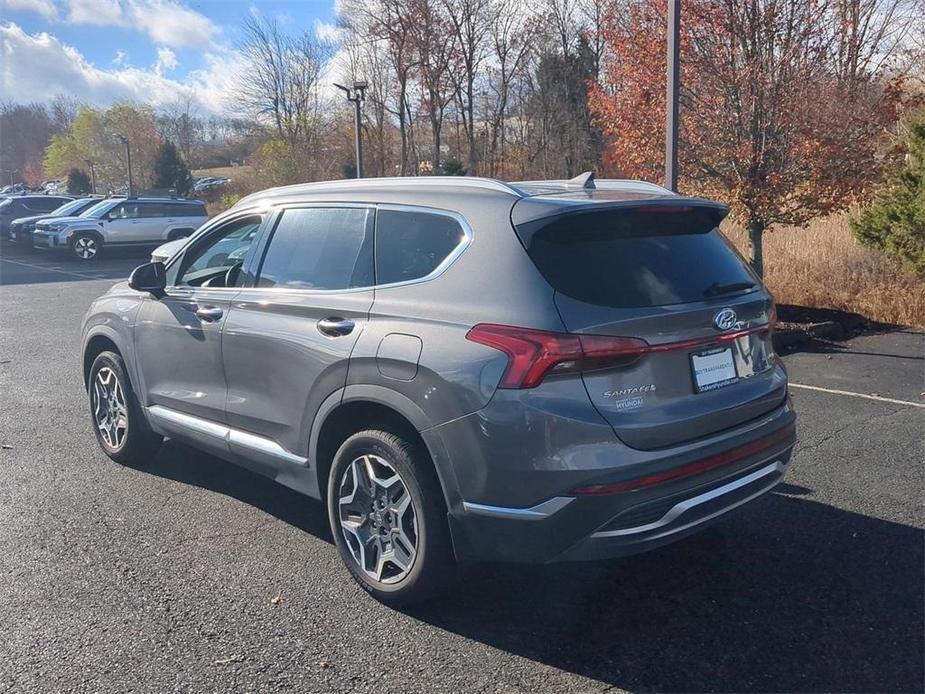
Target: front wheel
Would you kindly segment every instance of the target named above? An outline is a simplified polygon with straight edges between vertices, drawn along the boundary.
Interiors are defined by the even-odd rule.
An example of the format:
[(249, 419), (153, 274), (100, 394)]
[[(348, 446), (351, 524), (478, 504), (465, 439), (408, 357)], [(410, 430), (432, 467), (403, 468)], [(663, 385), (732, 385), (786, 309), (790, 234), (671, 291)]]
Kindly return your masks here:
[(455, 566), (441, 489), (425, 453), (412, 443), (391, 433), (375, 430), (368, 430), (353, 435), (344, 442), (337, 452), (329, 475), (328, 492), (328, 511), (335, 542), (344, 562), (356, 581), (378, 600), (391, 605), (410, 604), (431, 597), (452, 583)]
[(88, 380), (89, 403), (96, 436), (100, 446), (111, 459), (122, 464), (139, 465), (148, 462), (156, 453), (163, 438), (149, 430), (129, 380), (121, 357), (117, 352), (104, 351), (96, 357), (91, 367)]
[(93, 234), (82, 233), (78, 233), (71, 242), (71, 249), (73, 254), (77, 259), (86, 261), (96, 258), (101, 250), (102, 245), (99, 239)]

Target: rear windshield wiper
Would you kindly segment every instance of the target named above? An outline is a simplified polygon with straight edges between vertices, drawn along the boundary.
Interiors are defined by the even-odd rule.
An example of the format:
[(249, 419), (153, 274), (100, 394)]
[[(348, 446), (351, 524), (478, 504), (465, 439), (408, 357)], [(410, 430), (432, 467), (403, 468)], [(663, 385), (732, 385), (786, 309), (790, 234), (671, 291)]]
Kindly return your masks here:
[(743, 281), (724, 284), (713, 283), (702, 292), (705, 297), (713, 297), (736, 292), (751, 289), (757, 286), (753, 283)]

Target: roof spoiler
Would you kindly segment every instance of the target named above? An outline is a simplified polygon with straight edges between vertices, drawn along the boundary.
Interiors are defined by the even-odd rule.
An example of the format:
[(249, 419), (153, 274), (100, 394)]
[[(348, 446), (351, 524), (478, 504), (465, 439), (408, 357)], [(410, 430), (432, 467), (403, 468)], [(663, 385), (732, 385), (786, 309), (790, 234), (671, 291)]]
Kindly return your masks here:
[(722, 203), (705, 199), (667, 195), (663, 197), (654, 197), (630, 200), (577, 202), (565, 202), (560, 199), (546, 199), (541, 196), (526, 198), (517, 202), (511, 213), (511, 220), (515, 228), (538, 223), (542, 225), (554, 219), (567, 215), (609, 214), (634, 211), (644, 214), (660, 214), (664, 215), (697, 213), (706, 214), (716, 226), (729, 214), (729, 207)]

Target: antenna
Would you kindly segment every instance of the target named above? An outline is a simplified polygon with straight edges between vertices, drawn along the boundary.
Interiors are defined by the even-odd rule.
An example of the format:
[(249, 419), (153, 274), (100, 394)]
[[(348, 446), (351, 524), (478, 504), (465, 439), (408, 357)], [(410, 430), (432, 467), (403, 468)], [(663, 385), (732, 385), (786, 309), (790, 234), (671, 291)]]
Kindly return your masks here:
[(587, 171), (567, 181), (567, 185), (581, 187), (587, 189), (595, 189), (596, 187), (594, 180), (594, 173), (591, 171)]

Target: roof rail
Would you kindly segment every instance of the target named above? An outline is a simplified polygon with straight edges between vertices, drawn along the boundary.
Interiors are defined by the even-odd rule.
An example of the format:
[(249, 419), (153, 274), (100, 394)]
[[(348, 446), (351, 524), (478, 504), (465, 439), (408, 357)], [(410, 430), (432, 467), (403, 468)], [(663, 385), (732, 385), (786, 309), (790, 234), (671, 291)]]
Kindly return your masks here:
[(490, 190), (520, 198), (527, 197), (525, 193), (512, 185), (493, 178), (461, 176), (407, 176), (405, 177), (392, 177), (347, 179), (297, 184), (273, 188), (257, 192), (244, 197), (235, 205), (238, 206), (243, 202), (269, 195), (285, 194), (287, 192), (314, 192), (348, 190), (358, 188), (399, 188), (409, 186), (445, 186), (475, 188)]

